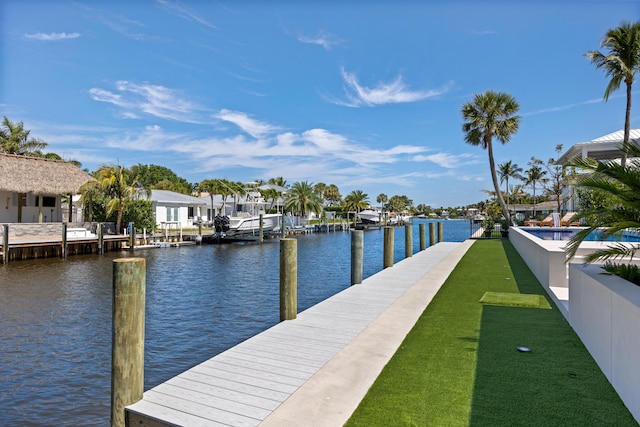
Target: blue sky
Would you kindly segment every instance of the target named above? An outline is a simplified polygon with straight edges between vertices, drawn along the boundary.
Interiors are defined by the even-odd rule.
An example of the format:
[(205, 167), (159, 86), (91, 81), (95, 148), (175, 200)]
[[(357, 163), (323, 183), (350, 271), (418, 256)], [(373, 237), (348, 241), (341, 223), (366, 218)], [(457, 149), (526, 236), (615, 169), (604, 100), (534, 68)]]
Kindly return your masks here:
[[(0, 5), (0, 112), (14, 122), (21, 120), (34, 136), (49, 142), (48, 150), (81, 162), (90, 171), (102, 164), (159, 164), (192, 182), (213, 178), (247, 181), (283, 176), (289, 185), (299, 180), (337, 185), (343, 195), (362, 189), (374, 203), (378, 194), (403, 195), (431, 207), (465, 205), (489, 198), (485, 191), (492, 188), (486, 151), (463, 142), (461, 107), (476, 94), (489, 90), (508, 92), (520, 102), (521, 127), (508, 145), (495, 144), (496, 164), (511, 160), (525, 169), (532, 155), (545, 160), (553, 156), (557, 143), (565, 148), (624, 128), (625, 91), (617, 91), (606, 104), (602, 99), (608, 79), (582, 55), (589, 50), (598, 49), (605, 32), (623, 21), (640, 19), (640, 1), (369, 1), (190, 1), (156, 0), (116, 1), (4, 0)], [(640, 106), (632, 112), (632, 127), (640, 127)]]

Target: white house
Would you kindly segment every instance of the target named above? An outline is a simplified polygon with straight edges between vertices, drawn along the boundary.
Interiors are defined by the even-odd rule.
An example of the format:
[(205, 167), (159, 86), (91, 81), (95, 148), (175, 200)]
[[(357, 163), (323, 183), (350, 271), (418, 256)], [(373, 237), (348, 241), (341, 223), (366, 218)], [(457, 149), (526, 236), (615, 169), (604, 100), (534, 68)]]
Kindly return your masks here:
[(208, 204), (205, 199), (165, 190), (152, 190), (148, 200), (152, 202), (157, 226), (170, 225), (174, 225), (178, 228), (194, 226), (203, 215)]
[[(621, 153), (620, 148), (623, 142), (624, 131), (620, 130), (590, 141), (575, 144), (561, 156), (558, 158), (558, 162), (563, 165), (568, 163), (572, 159), (576, 157), (591, 158), (601, 160), (621, 158)], [(640, 147), (640, 129), (630, 129), (629, 143)]]
[[(563, 155), (558, 158), (558, 163), (564, 165), (570, 164), (571, 160), (577, 157), (586, 158), (592, 158), (598, 160), (609, 160), (620, 159), (622, 156), (621, 147), (623, 142), (624, 134), (623, 129), (618, 131), (605, 135), (590, 141), (575, 144), (566, 151)], [(577, 200), (573, 187), (569, 186), (564, 189), (563, 199), (567, 200), (564, 204), (563, 209), (569, 211), (577, 211)], [(640, 129), (630, 129), (629, 143), (640, 147)]]

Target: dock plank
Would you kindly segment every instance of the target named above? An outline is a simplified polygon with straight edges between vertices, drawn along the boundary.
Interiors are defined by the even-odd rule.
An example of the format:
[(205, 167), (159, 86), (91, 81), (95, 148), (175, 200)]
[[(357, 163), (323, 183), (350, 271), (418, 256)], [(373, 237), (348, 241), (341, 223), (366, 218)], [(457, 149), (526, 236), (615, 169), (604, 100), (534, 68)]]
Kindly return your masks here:
[[(316, 417), (326, 417), (328, 425), (342, 425), (360, 397), (344, 399), (314, 396), (308, 399), (305, 393), (320, 394), (328, 387), (334, 392), (351, 393), (355, 382), (359, 393), (367, 392), (358, 370), (375, 359), (376, 364), (387, 363), (390, 350), (379, 351), (371, 344), (386, 342), (394, 333), (394, 345), (399, 345), (405, 333), (413, 324), (390, 327), (382, 333), (370, 326), (382, 321), (393, 323), (409, 306), (415, 318), (424, 309), (450, 271), (450, 264), (442, 268), (442, 260), (449, 259), (458, 260), (466, 250), (457, 250), (461, 243), (440, 243), (384, 270), (298, 314), (296, 319), (282, 322), (146, 392), (143, 400), (127, 407), (127, 411), (143, 422), (148, 419), (163, 425), (185, 425), (273, 426), (299, 425)], [(292, 409), (304, 413), (296, 418), (290, 414)], [(431, 278), (435, 271), (438, 278), (432, 285)], [(359, 343), (363, 340), (369, 344), (367, 350)], [(343, 372), (336, 380), (335, 375), (341, 368)], [(336, 406), (331, 409), (324, 407), (331, 404)], [(332, 417), (342, 420), (334, 423)], [(334, 388), (333, 381), (341, 387)]]
[(174, 377), (163, 384), (167, 384), (174, 385), (183, 389), (197, 391), (206, 395), (236, 402), (244, 402), (249, 405), (268, 410), (273, 410), (282, 402), (277, 400), (269, 399), (221, 388), (222, 387), (213, 386), (199, 382), (189, 380), (183, 377)]

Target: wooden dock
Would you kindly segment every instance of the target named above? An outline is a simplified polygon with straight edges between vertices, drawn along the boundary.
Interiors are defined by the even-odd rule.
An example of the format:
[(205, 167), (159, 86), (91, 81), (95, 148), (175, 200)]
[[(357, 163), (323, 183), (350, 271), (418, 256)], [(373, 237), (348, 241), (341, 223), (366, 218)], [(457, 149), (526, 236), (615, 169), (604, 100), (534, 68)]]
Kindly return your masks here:
[[(0, 261), (5, 257), (5, 251), (8, 251), (6, 259), (10, 261), (45, 258), (84, 254), (95, 254), (99, 252), (98, 247), (98, 237), (69, 237), (65, 243), (61, 237), (57, 236), (42, 236), (24, 236), (11, 239), (6, 248), (0, 243)], [(108, 235), (103, 237), (103, 251), (106, 252), (122, 250), (123, 246), (129, 242), (130, 237), (122, 235)], [(66, 242), (66, 247), (62, 250)]]
[(470, 245), (471, 241), (461, 243), (440, 242), (364, 280), (362, 284), (352, 286), (299, 314), (296, 319), (282, 322), (234, 347), (145, 392), (142, 400), (126, 408), (126, 415), (130, 426), (341, 426), (347, 420), (377, 376)]

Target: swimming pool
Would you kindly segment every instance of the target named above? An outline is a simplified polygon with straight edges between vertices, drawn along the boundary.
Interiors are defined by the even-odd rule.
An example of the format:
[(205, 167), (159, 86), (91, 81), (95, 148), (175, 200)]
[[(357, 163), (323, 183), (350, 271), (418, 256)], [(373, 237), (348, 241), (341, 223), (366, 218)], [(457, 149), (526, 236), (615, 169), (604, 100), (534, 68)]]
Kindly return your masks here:
[[(521, 227), (521, 229), (543, 240), (548, 240), (567, 241), (581, 230), (573, 228), (569, 229), (565, 228), (554, 228), (532, 227)], [(585, 241), (606, 241), (629, 242), (640, 242), (640, 234), (636, 232), (625, 231), (618, 235), (617, 234), (604, 239), (602, 230), (596, 230), (588, 235)]]

